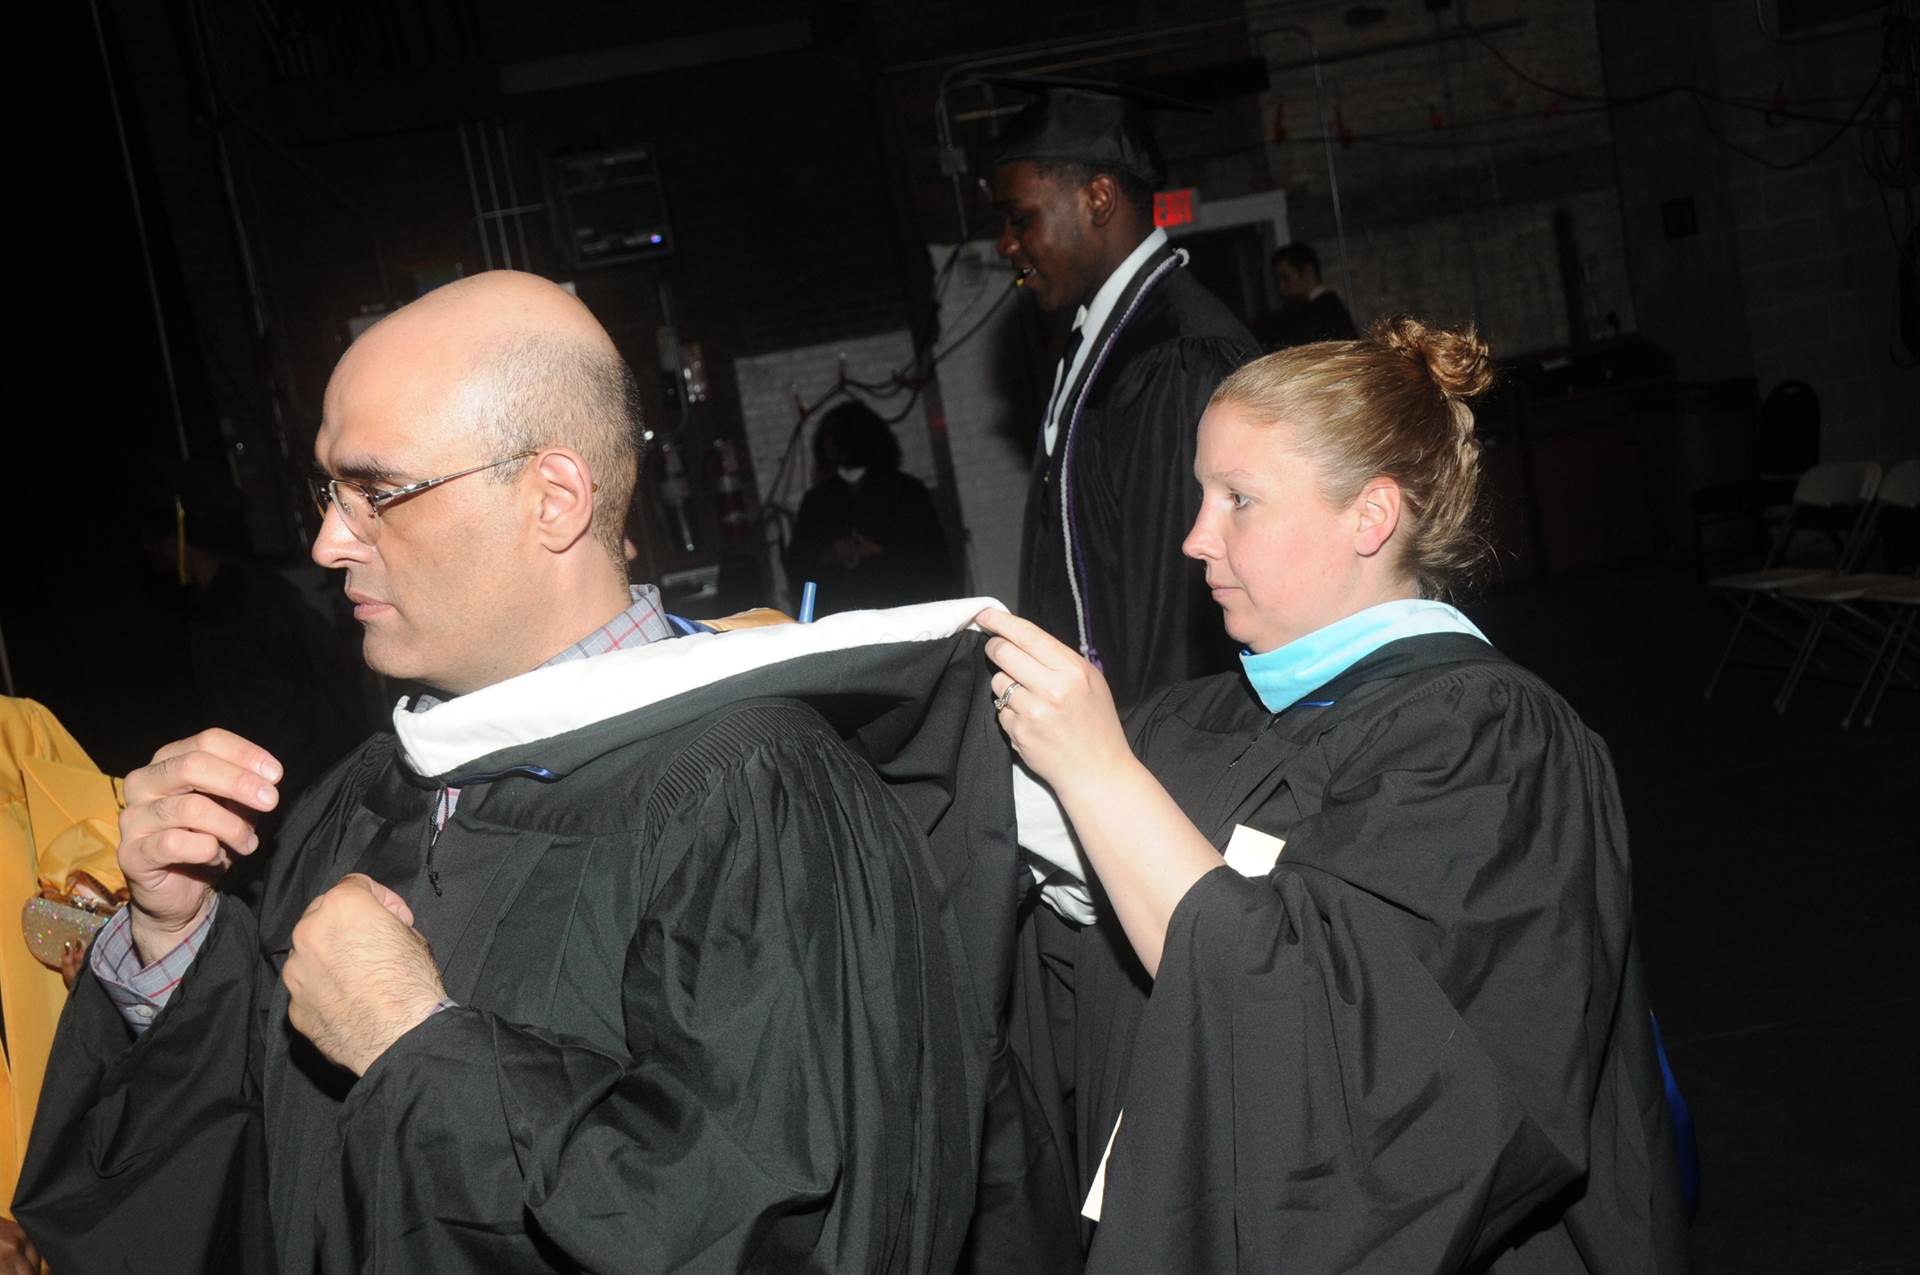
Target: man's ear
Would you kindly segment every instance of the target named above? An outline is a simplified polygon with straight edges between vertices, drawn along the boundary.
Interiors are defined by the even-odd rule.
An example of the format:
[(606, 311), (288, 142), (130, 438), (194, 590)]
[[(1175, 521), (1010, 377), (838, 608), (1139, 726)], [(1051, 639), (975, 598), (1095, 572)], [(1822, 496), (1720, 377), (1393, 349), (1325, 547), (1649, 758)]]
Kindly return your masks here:
[(1355, 550), (1363, 557), (1373, 557), (1389, 542), (1397, 530), (1402, 508), (1403, 491), (1393, 478), (1382, 475), (1370, 479), (1363, 486), (1351, 507), (1355, 517)]
[(1110, 174), (1100, 173), (1091, 178), (1081, 189), (1081, 197), (1085, 204), (1091, 224), (1097, 228), (1104, 228), (1113, 218), (1119, 207), (1120, 195), (1116, 182)]
[(535, 539), (542, 547), (553, 553), (565, 552), (586, 535), (591, 527), (596, 489), (588, 464), (578, 453), (566, 448), (552, 448), (538, 453), (532, 464)]

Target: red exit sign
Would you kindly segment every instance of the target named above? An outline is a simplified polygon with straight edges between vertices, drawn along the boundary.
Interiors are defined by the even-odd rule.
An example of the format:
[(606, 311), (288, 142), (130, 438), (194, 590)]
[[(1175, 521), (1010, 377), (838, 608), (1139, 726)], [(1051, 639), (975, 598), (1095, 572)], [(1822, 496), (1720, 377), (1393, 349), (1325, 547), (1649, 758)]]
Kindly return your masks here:
[(1197, 216), (1198, 196), (1196, 187), (1158, 192), (1153, 196), (1154, 225), (1161, 228), (1193, 225)]

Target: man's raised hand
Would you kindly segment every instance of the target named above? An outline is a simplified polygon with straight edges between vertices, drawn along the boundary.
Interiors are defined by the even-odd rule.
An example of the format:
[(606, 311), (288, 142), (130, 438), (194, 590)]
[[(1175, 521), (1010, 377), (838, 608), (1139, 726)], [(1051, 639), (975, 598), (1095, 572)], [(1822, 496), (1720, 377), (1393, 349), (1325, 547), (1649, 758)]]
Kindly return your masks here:
[(118, 859), (129, 889), (134, 942), (143, 962), (152, 963), (192, 933), (211, 905), (214, 883), (232, 862), (232, 854), (252, 854), (260, 842), (244, 811), (268, 812), (277, 806), (282, 767), (267, 751), (233, 733), (215, 728), (162, 747), (149, 764), (129, 774), (124, 784), (126, 805), (121, 815)]

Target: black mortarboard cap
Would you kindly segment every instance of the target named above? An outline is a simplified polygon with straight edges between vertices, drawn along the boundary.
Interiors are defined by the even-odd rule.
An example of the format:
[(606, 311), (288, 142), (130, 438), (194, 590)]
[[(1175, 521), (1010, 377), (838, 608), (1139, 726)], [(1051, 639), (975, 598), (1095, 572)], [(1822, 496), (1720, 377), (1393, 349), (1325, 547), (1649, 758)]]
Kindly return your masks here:
[(1204, 108), (1151, 90), (1112, 83), (1061, 77), (1007, 75), (982, 77), (984, 83), (1032, 94), (1036, 97), (1009, 120), (997, 140), (992, 159), (995, 165), (1025, 160), (1067, 162), (1129, 173), (1151, 186), (1160, 185), (1166, 171), (1146, 115), (1150, 108), (1205, 114)]

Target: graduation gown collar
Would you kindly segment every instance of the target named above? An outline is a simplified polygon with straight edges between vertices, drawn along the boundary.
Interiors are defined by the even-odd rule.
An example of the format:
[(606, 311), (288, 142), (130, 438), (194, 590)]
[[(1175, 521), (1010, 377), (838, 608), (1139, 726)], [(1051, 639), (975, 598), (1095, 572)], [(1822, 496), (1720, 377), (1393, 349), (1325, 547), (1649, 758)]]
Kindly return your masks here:
[(1187, 252), (1162, 244), (1139, 265), (1114, 303), (1111, 319), (1104, 323), (1069, 398), (1061, 407), (1061, 435), (1051, 454), (1057, 476), (1058, 513), (1066, 580), (1076, 619), (1078, 652), (1097, 666), (1102, 665), (1088, 618), (1090, 609), (1088, 572), (1081, 532), (1077, 524), (1074, 487), (1077, 480), (1073, 464), (1078, 428), (1090, 387), (1097, 381), (1113, 350), (1140, 307), (1146, 293), (1188, 260)]
[[(1069, 388), (1058, 415), (1062, 432), (1068, 432), (1071, 419), (1077, 418), (1079, 405), (1106, 359), (1107, 350), (1132, 316), (1141, 293), (1161, 279), (1170, 261), (1183, 268), (1189, 254), (1172, 246), (1163, 232), (1156, 229), (1101, 287), (1085, 309), (1084, 336), (1088, 349), (1079, 361), (1079, 373)], [(1124, 277), (1124, 284), (1111, 295), (1108, 290)], [(1066, 452), (1064, 446), (1053, 447), (1056, 457)], [(1062, 374), (1071, 374), (1075, 369), (1067, 368)]]
[(405, 699), (395, 709), (392, 720), (403, 760), (416, 775), (459, 786), (517, 773), (544, 780), (558, 776), (607, 750), (590, 728), (641, 710), (685, 702), (688, 714), (661, 711), (658, 727), (665, 730), (711, 707), (699, 691), (765, 668), (810, 656), (894, 643), (945, 641), (968, 628), (982, 608), (1003, 605), (991, 598), (972, 598), (882, 610), (841, 613), (807, 625), (793, 624), (693, 635), (534, 670), (439, 705), (424, 713), (409, 712)]
[(1079, 308), (1074, 326), (1082, 329), (1086, 337), (1098, 337), (1135, 281), (1141, 279), (1151, 265), (1157, 265), (1162, 254), (1171, 250), (1165, 230), (1157, 227), (1145, 237), (1100, 286), (1086, 305)]
[(1484, 634), (1463, 614), (1447, 603), (1424, 599), (1399, 599), (1364, 609), (1265, 653), (1242, 652), (1241, 659), (1248, 681), (1269, 713), (1281, 713), (1382, 647), (1404, 638), (1439, 633), (1461, 633), (1486, 642)]

